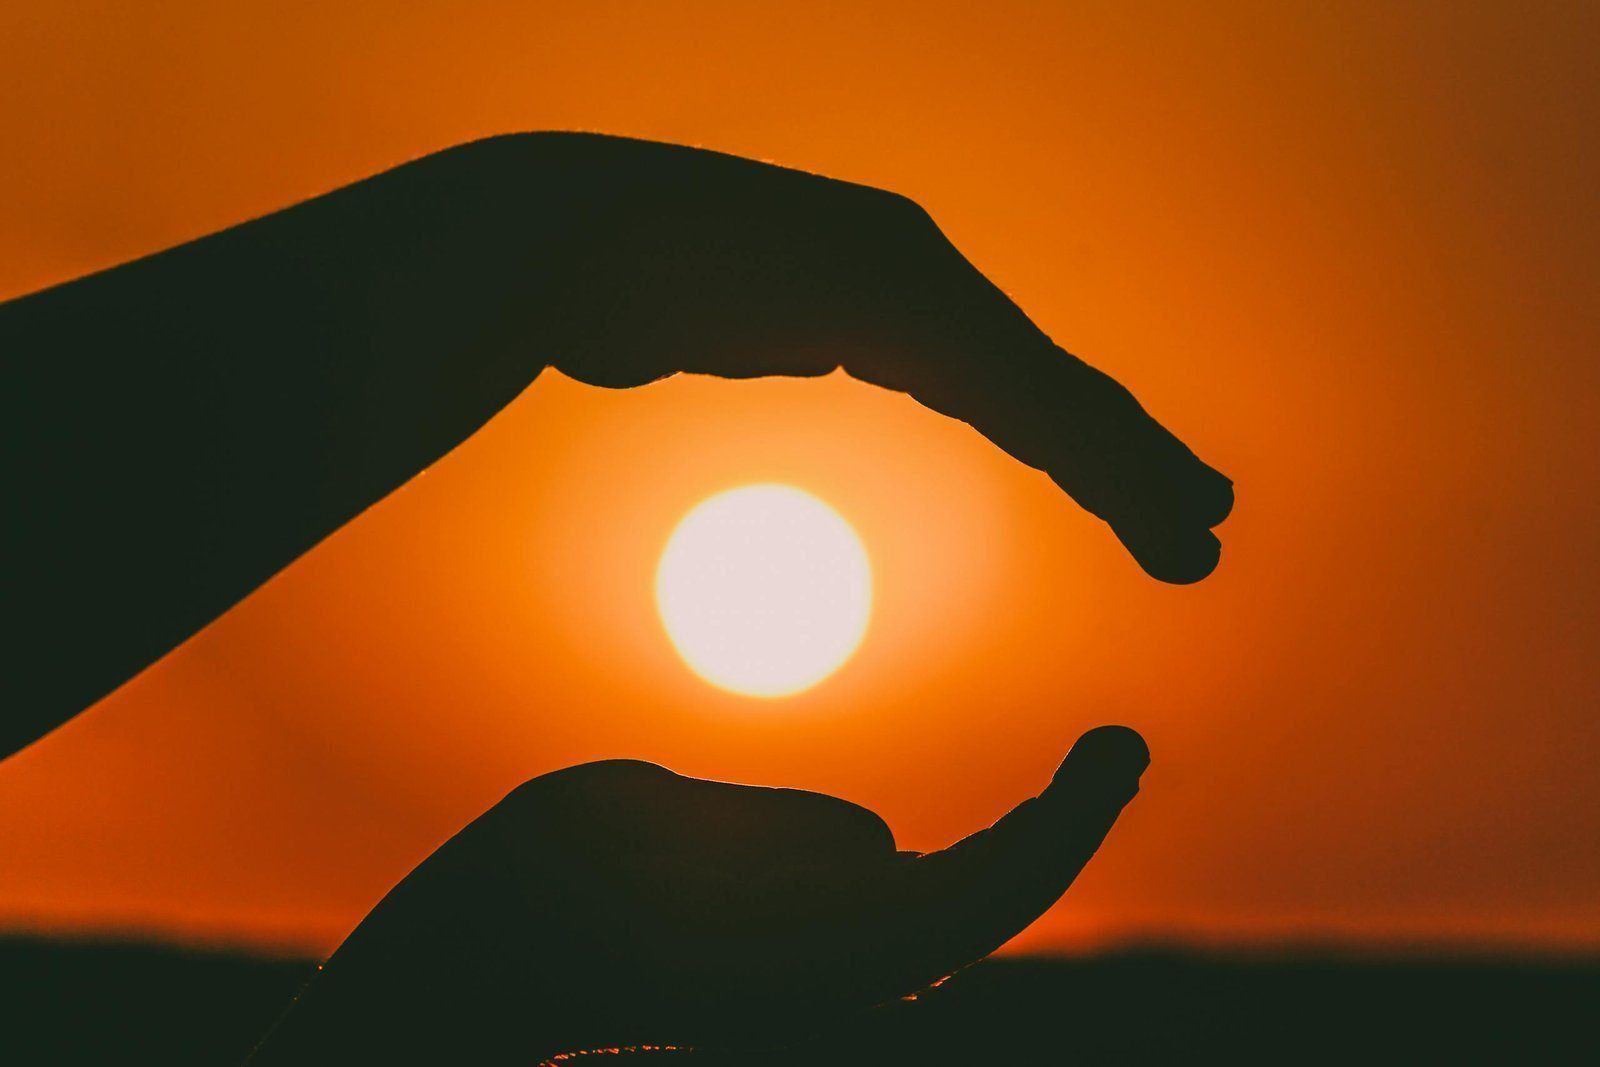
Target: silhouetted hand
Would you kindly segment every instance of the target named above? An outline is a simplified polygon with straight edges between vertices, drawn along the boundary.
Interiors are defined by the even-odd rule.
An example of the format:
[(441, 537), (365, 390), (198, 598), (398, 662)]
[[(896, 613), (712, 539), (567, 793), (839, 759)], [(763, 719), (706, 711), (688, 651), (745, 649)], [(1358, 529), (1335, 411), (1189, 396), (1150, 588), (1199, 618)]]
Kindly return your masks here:
[(1169, 582), (1195, 582), (1215, 567), (1220, 546), (1210, 531), (1232, 507), (1231, 484), (1146, 414), (1127, 390), (1058, 347), (954, 248), (920, 206), (897, 194), (710, 152), (625, 139), (548, 135), (547, 141), (501, 143), (505, 155), (570, 154), (588, 177), (576, 231), (545, 319), (551, 365), (588, 383), (633, 386), (682, 370), (728, 377), (825, 374), (840, 367), (859, 379), (909, 394), (929, 407), (969, 423), (1011, 455), (1046, 472), (1081, 505), (1106, 521), (1147, 572)]
[(461, 442), (551, 365), (586, 382), (626, 387), (682, 370), (735, 377), (846, 371), (970, 423), (1016, 458), (1041, 469), (1111, 527), (1148, 573), (1171, 582), (1196, 581), (1215, 567), (1220, 546), (1210, 530), (1231, 508), (1232, 486), (1147, 415), (1123, 387), (1058, 348), (956, 251), (916, 205), (894, 194), (710, 152), (612, 137), (523, 133), (464, 145), (192, 243), (1, 306), (0, 483), (9, 506), (4, 581), (11, 657), (0, 677), (0, 757), (65, 720), (197, 631), (303, 552)]
[(899, 853), (884, 821), (861, 807), (821, 794), (687, 779), (652, 764), (618, 760), (569, 768), (529, 781), (445, 844), (390, 893), (347, 940), (257, 1053), (252, 1065), (397, 1062), (528, 1065), (562, 1051), (632, 1045), (731, 1047), (791, 1039), (845, 1015), (909, 994), (980, 958), (1022, 930), (1064, 893), (1136, 791), (1149, 755), (1137, 733), (1105, 726), (1078, 740), (1047, 789), (986, 830), (938, 853)]

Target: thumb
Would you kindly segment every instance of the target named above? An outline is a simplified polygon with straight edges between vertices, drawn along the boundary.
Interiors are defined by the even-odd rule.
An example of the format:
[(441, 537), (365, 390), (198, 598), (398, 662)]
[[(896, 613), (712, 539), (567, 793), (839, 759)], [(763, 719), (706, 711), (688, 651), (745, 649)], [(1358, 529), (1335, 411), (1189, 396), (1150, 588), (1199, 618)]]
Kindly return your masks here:
[(1140, 776), (1150, 763), (1149, 750), (1141, 735), (1131, 728), (1117, 725), (1107, 725), (1088, 731), (1079, 738), (1060, 765), (1044, 795), (1055, 803), (1073, 805), (1115, 802), (1117, 812), (1137, 794)]
[(1148, 749), (1138, 733), (1124, 726), (1102, 726), (1081, 736), (1043, 793), (1021, 804), (994, 825), (945, 849), (888, 866), (861, 888), (854, 921), (846, 924), (849, 944), (839, 946), (851, 964), (846, 970), (859, 985), (856, 996), (875, 1003), (931, 983), (985, 956), (1025, 929), (1064, 893), (1101, 844), (1124, 806), (1136, 795), (1140, 776), (1149, 763)]

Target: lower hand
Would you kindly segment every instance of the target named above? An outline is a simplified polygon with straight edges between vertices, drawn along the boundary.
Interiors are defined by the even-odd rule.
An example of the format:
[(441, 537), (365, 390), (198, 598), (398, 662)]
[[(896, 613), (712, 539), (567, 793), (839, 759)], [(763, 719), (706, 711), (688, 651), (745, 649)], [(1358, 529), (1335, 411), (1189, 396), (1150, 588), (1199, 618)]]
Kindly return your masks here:
[(979, 959), (1024, 929), (1066, 890), (1135, 793), (1149, 754), (1137, 733), (1106, 726), (1081, 737), (1044, 791), (993, 826), (938, 853), (899, 853), (887, 824), (865, 808), (823, 794), (695, 780), (644, 762), (616, 760), (571, 767), (529, 781), (451, 839), (399, 884), (358, 927), (255, 1056), (254, 1067), (283, 1063), (421, 1062), (525, 1065), (558, 1052), (633, 1045), (724, 1046), (773, 1041), (916, 991)]

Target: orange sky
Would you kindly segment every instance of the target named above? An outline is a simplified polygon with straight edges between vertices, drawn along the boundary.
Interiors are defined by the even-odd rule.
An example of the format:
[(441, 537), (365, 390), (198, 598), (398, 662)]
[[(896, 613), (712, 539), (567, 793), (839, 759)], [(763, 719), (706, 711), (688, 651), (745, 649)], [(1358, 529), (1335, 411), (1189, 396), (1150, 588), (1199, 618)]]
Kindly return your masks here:
[[(194, 237), (466, 138), (520, 128), (583, 128), (695, 143), (892, 188), (921, 200), (957, 244), (1059, 341), (1116, 376), (1240, 489), (1218, 573), (1193, 588), (1146, 579), (1099, 523), (971, 432), (902, 398), (842, 379), (727, 383), (683, 378), (612, 394), (546, 375), (483, 432), (90, 713), (0, 766), (0, 922), (13, 928), (123, 928), (324, 951), (417, 859), (523, 777), (589, 758), (639, 755), (693, 774), (831, 790), (885, 814), (905, 847), (934, 847), (981, 826), (1041, 785), (1078, 730), (1108, 720), (1138, 726), (1156, 754), (1143, 794), (1077, 888), (1017, 944), (1065, 949), (1121, 939), (1418, 941), (1600, 948), (1600, 634), (1597, 230), (1600, 20), (1593, 5), (1248, 5), (1200, 15), (1194, 5), (934, 4), (500, 4), (44, 5), (17, 0), (0, 12), (0, 297), (16, 295)], [(788, 481), (824, 497), (856, 525), (874, 560), (878, 602), (864, 645), (841, 673), (801, 696), (770, 703), (711, 689), (677, 660), (653, 612), (650, 572), (672, 524), (704, 494), (755, 479)]]

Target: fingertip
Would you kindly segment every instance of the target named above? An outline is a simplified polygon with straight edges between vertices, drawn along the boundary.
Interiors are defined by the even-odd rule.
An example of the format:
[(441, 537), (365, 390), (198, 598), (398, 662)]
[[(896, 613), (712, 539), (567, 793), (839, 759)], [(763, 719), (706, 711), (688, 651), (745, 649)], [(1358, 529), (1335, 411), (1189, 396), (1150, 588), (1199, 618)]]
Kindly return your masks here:
[(1207, 528), (1179, 534), (1170, 531), (1159, 534), (1126, 525), (1113, 524), (1113, 531), (1143, 570), (1152, 577), (1167, 583), (1183, 585), (1195, 583), (1210, 575), (1220, 563), (1221, 540)]
[(1142, 736), (1131, 728), (1120, 725), (1104, 725), (1084, 733), (1072, 747), (1053, 778), (1052, 788), (1067, 783), (1089, 783), (1111, 791), (1117, 791), (1136, 786), (1140, 777), (1150, 764), (1150, 751)]
[(1235, 501), (1235, 488), (1233, 480), (1214, 468), (1203, 465), (1205, 473), (1197, 481), (1197, 486), (1191, 500), (1194, 516), (1209, 528), (1221, 524), (1231, 514)]
[(1084, 733), (1069, 752), (1068, 759), (1077, 753), (1103, 761), (1115, 761), (1141, 772), (1150, 763), (1150, 753), (1147, 743), (1139, 732), (1130, 727), (1117, 724), (1109, 724), (1094, 728)]
[(1152, 419), (1155, 435), (1150, 444), (1149, 468), (1162, 487), (1155, 497), (1166, 502), (1162, 508), (1183, 523), (1210, 529), (1224, 522), (1234, 506), (1235, 492), (1233, 480), (1201, 459), (1177, 437)]

